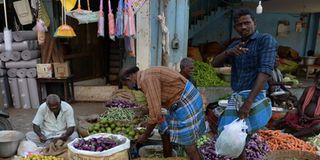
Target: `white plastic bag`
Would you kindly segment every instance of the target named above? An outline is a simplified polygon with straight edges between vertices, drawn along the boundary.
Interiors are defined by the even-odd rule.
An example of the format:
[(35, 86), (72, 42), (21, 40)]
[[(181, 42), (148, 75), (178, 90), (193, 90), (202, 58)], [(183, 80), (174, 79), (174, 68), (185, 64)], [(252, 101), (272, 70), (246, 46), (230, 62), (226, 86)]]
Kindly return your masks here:
[(42, 149), (40, 147), (36, 147), (38, 146), (33, 142), (28, 140), (23, 140), (25, 141), (21, 141), (19, 144), (18, 150), (17, 151), (17, 155), (22, 156), (26, 156), (31, 153), (40, 153), (38, 152)]
[(84, 138), (86, 140), (93, 138), (105, 137), (108, 138), (115, 138), (118, 140), (122, 141), (123, 143), (117, 146), (107, 150), (105, 150), (101, 152), (97, 152), (82, 150), (76, 149), (73, 145), (73, 143), (77, 142), (81, 138), (77, 138), (71, 142), (67, 144), (69, 151), (70, 151), (75, 154), (79, 154), (83, 155), (99, 157), (105, 157), (110, 156), (121, 151), (125, 150), (130, 148), (130, 140), (127, 138), (121, 135), (110, 134), (106, 133), (97, 133)]
[(239, 157), (242, 152), (244, 148), (246, 143), (246, 139), (247, 135), (246, 130), (248, 127), (243, 119), (242, 120), (236, 119), (231, 123), (225, 126), (224, 125), (224, 129), (219, 136), (215, 145), (216, 150), (217, 154), (227, 156), (232, 158), (236, 158)]

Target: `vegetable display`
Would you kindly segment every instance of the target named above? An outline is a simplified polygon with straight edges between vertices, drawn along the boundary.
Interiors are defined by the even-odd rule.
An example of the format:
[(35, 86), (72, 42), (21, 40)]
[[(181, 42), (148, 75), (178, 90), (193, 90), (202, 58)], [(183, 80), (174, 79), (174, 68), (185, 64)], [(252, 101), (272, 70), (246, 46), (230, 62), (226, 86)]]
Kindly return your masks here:
[(207, 142), (211, 140), (210, 139), (207, 135), (203, 135), (197, 140), (196, 144), (198, 148), (199, 148), (203, 145), (207, 143)]
[(313, 137), (309, 137), (307, 141), (308, 144), (310, 144), (315, 147), (320, 151), (320, 134), (318, 135)]
[(135, 108), (140, 107), (135, 103), (131, 102), (127, 100), (115, 99), (114, 100), (110, 100), (105, 103), (106, 108), (107, 107), (111, 107), (124, 108)]
[(49, 156), (37, 155), (34, 154), (23, 158), (18, 159), (20, 160), (64, 160), (64, 158), (52, 156)]
[(119, 134), (124, 136), (130, 139), (131, 140), (137, 139), (139, 136), (140, 135), (144, 133), (145, 129), (136, 129), (135, 126), (141, 121), (138, 119), (136, 119), (129, 123), (130, 122), (125, 123), (110, 121), (109, 121), (105, 119), (101, 119), (99, 122), (93, 125), (88, 129), (90, 135), (91, 134), (102, 133), (106, 133)]
[[(245, 148), (246, 155), (246, 159), (249, 160), (258, 160), (263, 159), (264, 156), (269, 152), (269, 148), (267, 144), (265, 143), (263, 139), (256, 134), (254, 134), (251, 138), (249, 142), (247, 144)], [(216, 137), (214, 137), (207, 143), (206, 143), (200, 147), (200, 152), (205, 160), (232, 160), (232, 158), (224, 156), (218, 155), (216, 153), (215, 149)]]
[(309, 152), (314, 153), (317, 151), (316, 148), (308, 144), (304, 141), (297, 138), (290, 134), (283, 133), (279, 130), (262, 130), (258, 132), (259, 136), (263, 137), (268, 144), (270, 148), (271, 151), (278, 150), (297, 150)]
[(101, 118), (102, 119), (104, 119), (108, 121), (132, 121), (135, 115), (133, 111), (128, 109), (122, 108), (109, 108), (103, 115)]
[(117, 143), (113, 140), (109, 138), (104, 137), (100, 137), (98, 138), (92, 138), (87, 140), (83, 139), (79, 139), (78, 141), (73, 143), (73, 147), (77, 148), (75, 149), (90, 151), (97, 152), (101, 152), (105, 150), (107, 150), (116, 146), (117, 146)]
[(229, 84), (220, 79), (215, 70), (208, 64), (203, 62), (197, 61), (195, 61), (194, 64), (195, 68), (194, 70), (193, 77), (196, 82), (196, 84), (200, 87), (221, 86), (229, 86)]

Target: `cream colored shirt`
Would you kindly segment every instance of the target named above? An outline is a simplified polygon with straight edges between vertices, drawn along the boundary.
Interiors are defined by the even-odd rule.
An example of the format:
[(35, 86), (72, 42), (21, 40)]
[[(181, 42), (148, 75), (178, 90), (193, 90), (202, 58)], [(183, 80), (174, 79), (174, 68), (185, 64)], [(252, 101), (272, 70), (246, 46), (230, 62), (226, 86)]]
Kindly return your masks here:
[(67, 103), (63, 101), (61, 103), (61, 109), (57, 117), (57, 119), (54, 114), (49, 108), (46, 103), (41, 104), (32, 122), (34, 124), (40, 126), (41, 130), (41, 131), (47, 138), (51, 138), (59, 136), (65, 132), (66, 132), (67, 128), (75, 126), (74, 112), (72, 107)]

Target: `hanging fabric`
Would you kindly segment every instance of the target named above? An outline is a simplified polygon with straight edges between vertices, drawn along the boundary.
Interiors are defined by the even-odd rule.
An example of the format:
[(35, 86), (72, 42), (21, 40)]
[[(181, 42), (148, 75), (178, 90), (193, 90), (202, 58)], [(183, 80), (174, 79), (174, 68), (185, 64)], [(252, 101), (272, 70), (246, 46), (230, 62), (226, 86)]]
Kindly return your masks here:
[(47, 12), (43, 2), (43, 0), (39, 0), (38, 3), (38, 11), (37, 20), (36, 24), (35, 29), (37, 32), (37, 38), (39, 45), (43, 44), (45, 40), (45, 32), (47, 32), (50, 25), (50, 19)]
[(31, 10), (30, 5), (28, 0), (19, 0), (21, 1), (17, 1), (13, 2), (13, 5), (15, 9), (17, 15), (21, 25), (25, 25), (30, 24), (33, 22), (33, 16)]
[(164, 14), (164, 12), (161, 12), (160, 16), (159, 14), (158, 16), (158, 20), (160, 24), (162, 35), (162, 66), (169, 66), (169, 56), (170, 58), (169, 53), (170, 49), (169, 48), (169, 32), (168, 28), (166, 24), (166, 18)]
[(81, 0), (78, 0), (78, 8), (67, 13), (67, 15), (78, 20), (79, 24), (83, 24), (94, 23), (98, 22), (100, 11), (98, 11), (92, 12), (90, 9), (90, 1), (88, 0), (87, 1), (88, 10), (85, 10), (81, 9)]
[(124, 37), (125, 47), (126, 52), (127, 52), (130, 57), (134, 57), (136, 56), (135, 51), (135, 39), (132, 37), (126, 37), (128, 36)]
[(123, 34), (124, 36), (129, 35), (129, 26), (128, 28), (129, 20), (128, 10), (127, 7), (128, 9), (128, 4), (127, 0), (124, 0), (124, 19), (123, 24), (124, 22)]
[(124, 25), (124, 35), (127, 36), (134, 36), (135, 34), (135, 20), (133, 11), (131, 5), (131, 0), (125, 0), (126, 3), (125, 4)]
[(114, 26), (115, 28), (114, 21), (114, 16), (112, 12), (111, 5), (111, 4), (110, 0), (108, 0), (108, 10), (109, 8), (108, 13), (108, 19), (109, 35), (110, 39), (114, 41), (115, 39), (115, 30)]
[[(50, 19), (44, 4), (43, 0), (39, 0), (38, 5), (39, 5), (39, 9), (38, 14), (37, 23), (38, 21), (40, 22), (42, 21), (46, 27), (48, 27), (50, 26)], [(47, 28), (45, 29), (47, 32)]]
[(67, 38), (75, 37), (76, 35), (72, 27), (66, 24), (66, 15), (65, 10), (63, 6), (63, 4), (64, 4), (66, 0), (64, 0), (64, 2), (61, 6), (62, 13), (61, 22), (62, 20), (62, 25), (59, 26), (56, 31), (54, 35), (54, 37)]
[(115, 34), (118, 38), (123, 37), (124, 23), (123, 7), (123, 0), (119, 0), (118, 5), (116, 16), (116, 31), (115, 31), (116, 33)]
[(129, 36), (134, 36), (135, 34), (135, 18), (134, 13), (132, 7), (132, 0), (127, 0), (129, 1), (128, 6), (128, 21), (129, 25), (128, 23), (129, 30), (128, 28), (129, 34)]
[(103, 8), (103, 0), (100, 0), (100, 8), (99, 12), (98, 25), (98, 30), (97, 35), (103, 37), (104, 37), (105, 33), (104, 32), (104, 21), (105, 23)]
[(7, 51), (11, 51), (12, 49), (12, 34), (11, 30), (8, 29), (7, 11), (6, 10), (6, 0), (3, 0), (4, 11), (5, 21), (5, 27), (3, 32), (4, 36), (5, 50)]

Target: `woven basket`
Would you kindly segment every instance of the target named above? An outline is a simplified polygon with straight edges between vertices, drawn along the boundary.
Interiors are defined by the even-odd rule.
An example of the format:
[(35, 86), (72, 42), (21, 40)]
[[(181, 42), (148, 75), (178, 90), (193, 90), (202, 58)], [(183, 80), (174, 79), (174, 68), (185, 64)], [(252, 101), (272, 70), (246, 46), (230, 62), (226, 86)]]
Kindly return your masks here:
[(296, 150), (275, 150), (277, 151), (272, 151), (267, 154), (264, 159), (267, 160), (289, 160), (295, 158), (297, 160), (320, 160), (320, 156), (317, 155), (309, 152), (300, 151)]

